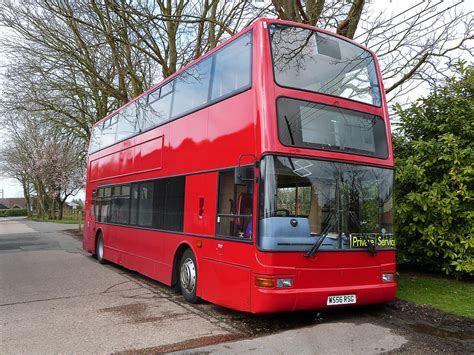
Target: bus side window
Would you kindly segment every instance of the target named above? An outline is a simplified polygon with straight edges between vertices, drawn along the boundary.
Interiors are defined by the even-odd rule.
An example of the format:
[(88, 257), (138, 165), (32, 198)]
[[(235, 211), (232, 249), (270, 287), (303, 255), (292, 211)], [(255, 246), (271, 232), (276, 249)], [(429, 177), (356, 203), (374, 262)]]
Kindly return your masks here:
[(203, 106), (207, 103), (210, 81), (212, 65), (212, 57), (209, 57), (194, 65), (178, 76), (176, 80), (172, 109), (172, 117), (174, 118)]
[(92, 192), (91, 205), (91, 215), (95, 217), (96, 217), (96, 206), (97, 200), (96, 202), (97, 194), (97, 190), (93, 190)]
[(163, 123), (170, 119), (170, 114), (174, 88), (174, 80), (161, 87), (156, 89), (148, 95), (148, 101), (143, 112), (141, 119), (141, 129), (145, 130)]
[(90, 153), (94, 152), (100, 149), (101, 143), (102, 129), (103, 125), (104, 124), (100, 123), (93, 127), (92, 132), (91, 141), (89, 151), (90, 149)]
[(234, 170), (228, 170), (219, 173), (219, 194), (216, 235), (252, 239), (252, 221), (253, 199), (253, 181), (249, 181), (247, 185), (234, 185)]
[(103, 192), (103, 196), (101, 200), (100, 209), (100, 222), (109, 222), (110, 218), (110, 212), (111, 192), (111, 187), (108, 187), (101, 189)]
[(137, 125), (137, 106), (135, 102), (133, 102), (119, 112), (118, 117), (118, 125), (115, 142), (117, 142), (129, 137), (133, 135), (138, 132)]
[(101, 206), (102, 200), (104, 196), (104, 190), (103, 188), (99, 188), (98, 190), (97, 188), (97, 193), (95, 207), (95, 211), (96, 221), (99, 222), (101, 221)]
[(114, 223), (123, 224), (129, 224), (130, 189), (129, 185), (123, 185), (121, 186), (114, 186), (112, 190), (111, 211), (111, 215), (110, 222)]
[(226, 46), (220, 50), (215, 55), (215, 65), (212, 86), (211, 100), (216, 100), (222, 97), (231, 95), (239, 90), (243, 89), (251, 85), (251, 52), (252, 42), (251, 33), (247, 33)]
[(113, 144), (116, 142), (116, 138), (118, 117), (119, 116), (115, 115), (105, 120), (103, 128), (101, 138), (101, 144), (100, 149), (104, 148)]
[(138, 186), (140, 186), (136, 183), (134, 183), (131, 188), (131, 197), (130, 218), (130, 224), (132, 225), (136, 225), (137, 223), (138, 203)]
[(140, 183), (139, 196), (139, 208), (140, 212), (138, 218), (138, 224), (141, 226), (150, 227), (152, 226), (153, 208), (153, 189), (154, 185), (153, 182), (144, 182)]

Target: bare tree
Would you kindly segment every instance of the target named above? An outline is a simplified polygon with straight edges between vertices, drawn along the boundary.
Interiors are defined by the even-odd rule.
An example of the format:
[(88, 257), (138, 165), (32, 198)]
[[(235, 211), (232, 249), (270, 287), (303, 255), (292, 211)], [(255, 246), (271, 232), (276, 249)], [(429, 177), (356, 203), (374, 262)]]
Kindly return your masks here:
[(21, 184), (26, 202), (27, 215), (31, 217), (31, 196), (34, 190), (31, 177), (28, 173), (29, 169), (28, 162), (29, 164), (29, 159), (26, 153), (24, 139), (21, 137), (15, 137), (9, 142), (5, 142), (2, 149), (0, 151), (0, 176), (8, 177), (17, 181)]
[[(0, 152), (0, 170), (2, 174), (16, 179), (22, 184), (25, 197), (29, 204), (33, 195), (35, 196), (40, 217), (47, 215), (51, 218), (55, 218), (58, 210), (60, 219), (62, 216), (64, 203), (69, 196), (74, 195), (84, 186), (84, 178), (85, 168), (82, 157), (84, 149), (83, 144), (79, 139), (68, 137), (46, 121), (26, 116), (11, 114), (5, 120), (5, 127), (8, 133), (8, 137)], [(32, 210), (28, 204), (29, 213)]]
[(0, 0), (0, 24), (9, 29), (11, 34), (1, 39), (0, 45), (8, 55), (9, 65), (5, 80), (4, 94), (0, 105), (4, 112), (18, 111), (42, 113), (62, 130), (66, 129), (72, 135), (88, 141), (92, 124), (151, 86), (153, 82), (172, 73), (214, 47), (223, 40), (253, 21), (264, 9), (255, 9), (248, 0), (220, 2), (216, 0), (191, 1), (187, 0), (158, 2), (145, 0), (133, 1), (102, 2), (49, 0), (27, 0), (21, 3), (5, 0)]
[(131, 3), (121, 0), (114, 8), (115, 12), (123, 17), (130, 29), (140, 40), (141, 45), (138, 49), (144, 52), (160, 65), (162, 69), (162, 76), (167, 77), (179, 69), (216, 46), (224, 39), (229, 37), (250, 24), (257, 18), (266, 12), (267, 7), (256, 8), (252, 5), (252, 1), (246, 0), (221, 1), (215, 0), (204, 0), (198, 1), (180, 0), (176, 2), (166, 1), (157, 2), (146, 0)]
[(279, 18), (285, 20), (303, 23), (323, 28), (336, 27), (337, 33), (352, 39), (358, 26), (366, 0), (342, 1), (311, 0), (303, 2), (299, 0), (290, 1), (286, 0), (271, 0), (275, 11)]
[[(20, 3), (9, 0), (0, 0), (0, 25), (10, 30), (8, 37), (1, 38), (0, 45), (7, 55), (9, 68), (4, 78), (5, 86), (0, 106), (3, 112), (34, 112), (36, 117), (47, 117), (60, 130), (70, 135), (88, 141), (92, 124), (149, 87), (158, 80), (170, 75), (252, 22), (257, 17), (264, 15), (305, 23), (328, 29), (363, 43), (376, 51), (380, 59), (387, 92), (392, 100), (422, 82), (435, 81), (444, 71), (443, 63), (456, 51), (466, 49), (473, 32), (472, 15), (460, 12), (458, 2), (422, 1), (395, 15), (374, 14), (372, 2), (361, 0), (348, 1), (326, 0), (271, 0), (257, 7), (251, 0), (179, 0), (175, 1), (125, 0), (99, 2), (82, 0), (26, 0)], [(451, 30), (465, 25), (464, 34)]]
[[(81, 137), (85, 140), (89, 139), (91, 125), (117, 107), (150, 86), (156, 65), (132, 48), (133, 36), (128, 36), (128, 41), (117, 41), (115, 36), (126, 37), (122, 18), (95, 3), (85, 2), (44, 1), (30, 0), (20, 4), (7, 1), (0, 2), (0, 24), (10, 29), (11, 35), (2, 39), (1, 44), (7, 53), (10, 65), (6, 76), (2, 107), (6, 111), (16, 110), (42, 112), (50, 117), (62, 128), (68, 128), (73, 135)], [(81, 17), (94, 24), (94, 28), (82, 22)]]
[(388, 95), (389, 100), (395, 100), (410, 92), (422, 83), (427, 83), (433, 85), (451, 75), (450, 68), (463, 52), (473, 55), (474, 23), (472, 12), (461, 10), (462, 1), (443, 2), (439, 1), (422, 1), (389, 17), (382, 13), (376, 13), (367, 18), (366, 23), (355, 38), (376, 52), (380, 62), (385, 85), (385, 91)]
[(37, 179), (41, 181), (45, 192), (48, 196), (51, 204), (49, 212), (50, 217), (56, 218), (56, 209), (58, 212), (58, 218), (62, 220), (63, 216), (64, 205), (68, 197), (75, 195), (84, 185), (85, 166), (80, 158), (82, 147), (73, 140), (67, 139), (61, 139), (54, 134), (49, 133), (45, 138), (38, 149), (34, 151), (34, 160), (32, 168)]
[(459, 57), (455, 53), (463, 50), (469, 53), (471, 58), (474, 53), (468, 42), (474, 38), (474, 25), (472, 12), (461, 10), (462, 1), (457, 0), (446, 2), (438, 0), (420, 1), (394, 14), (372, 11), (375, 3), (363, 0), (345, 1), (310, 0), (303, 2), (299, 0), (272, 0), (274, 12), (279, 18), (313, 25), (330, 30), (364, 44), (376, 52), (380, 60), (383, 77), (386, 84), (385, 91), (392, 100), (408, 93), (422, 82), (436, 83), (442, 77), (449, 75), (448, 66)]
[[(162, 78), (165, 78), (216, 46), (222, 41), (253, 22), (257, 18), (267, 12), (268, 7), (254, 7), (251, 0), (233, 0), (229, 1), (207, 0), (196, 0), (163, 1), (141, 0), (137, 1), (123, 0), (112, 2), (106, 2), (101, 5), (85, 2), (80, 4), (81, 12), (70, 11), (71, 6), (65, 6), (63, 1), (55, 0), (53, 5), (49, 2), (48, 10), (60, 17), (64, 17), (71, 21), (94, 33), (101, 33), (109, 41), (111, 49), (111, 61), (117, 62), (116, 68), (128, 69), (123, 72), (136, 70), (135, 64), (128, 60), (129, 66), (121, 65), (118, 58), (125, 52), (117, 49), (124, 47), (127, 55), (134, 51), (143, 55), (161, 67)], [(87, 16), (83, 16), (83, 11), (92, 5), (94, 15), (100, 19), (99, 24)], [(103, 26), (102, 22), (108, 22), (109, 26)], [(116, 19), (112, 23), (109, 19)]]

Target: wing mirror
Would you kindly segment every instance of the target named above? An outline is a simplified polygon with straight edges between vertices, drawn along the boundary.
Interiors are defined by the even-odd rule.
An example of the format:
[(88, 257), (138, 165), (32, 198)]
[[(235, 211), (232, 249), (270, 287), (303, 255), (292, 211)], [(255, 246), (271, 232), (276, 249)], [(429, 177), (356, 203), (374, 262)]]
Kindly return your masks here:
[[(250, 154), (244, 154), (239, 157), (238, 165), (235, 169), (234, 176), (234, 185), (246, 185), (254, 180), (255, 176), (255, 171), (256, 163), (255, 156)], [(252, 158), (252, 165), (241, 165), (243, 157), (248, 157)], [(249, 160), (248, 158), (244, 160)]]

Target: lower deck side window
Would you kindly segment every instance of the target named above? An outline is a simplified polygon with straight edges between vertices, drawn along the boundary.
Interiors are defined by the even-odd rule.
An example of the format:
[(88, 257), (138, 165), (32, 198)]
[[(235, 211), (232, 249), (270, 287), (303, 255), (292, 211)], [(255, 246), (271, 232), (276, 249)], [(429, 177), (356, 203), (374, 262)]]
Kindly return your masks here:
[[(184, 215), (185, 176), (160, 179), (124, 185), (114, 185), (112, 189), (109, 187), (102, 187), (98, 189), (98, 196), (96, 199), (96, 209), (97, 221), (125, 225), (133, 225), (157, 229), (175, 231), (183, 231)], [(105, 189), (112, 190), (111, 196), (106, 196), (109, 194), (103, 193)]]
[(217, 219), (217, 235), (250, 239), (252, 238), (253, 183), (253, 181), (249, 181), (246, 185), (236, 185), (234, 182), (234, 169), (228, 171), (224, 171), (219, 174), (219, 201)]

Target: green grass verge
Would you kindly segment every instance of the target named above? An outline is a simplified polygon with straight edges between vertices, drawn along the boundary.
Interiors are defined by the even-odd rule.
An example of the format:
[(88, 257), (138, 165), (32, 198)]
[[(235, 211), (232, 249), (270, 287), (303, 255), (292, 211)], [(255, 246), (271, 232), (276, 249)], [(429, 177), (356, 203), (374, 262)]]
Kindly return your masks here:
[(413, 273), (401, 272), (398, 276), (398, 290), (397, 297), (400, 299), (414, 302), (418, 304), (428, 304), (443, 311), (467, 317), (474, 319), (474, 282), (461, 281), (445, 278), (441, 276), (436, 276)]
[(36, 217), (31, 217), (31, 220), (41, 222), (50, 222), (68, 224), (77, 224), (79, 223), (79, 219), (75, 219), (66, 217), (61, 220), (57, 219), (50, 219), (46, 218), (44, 219)]

